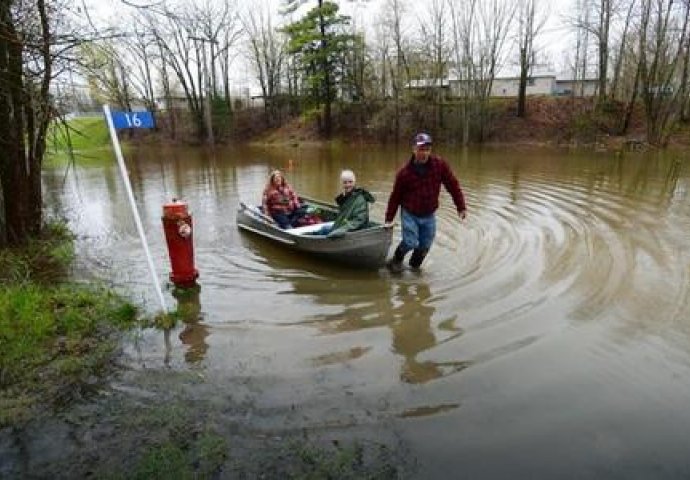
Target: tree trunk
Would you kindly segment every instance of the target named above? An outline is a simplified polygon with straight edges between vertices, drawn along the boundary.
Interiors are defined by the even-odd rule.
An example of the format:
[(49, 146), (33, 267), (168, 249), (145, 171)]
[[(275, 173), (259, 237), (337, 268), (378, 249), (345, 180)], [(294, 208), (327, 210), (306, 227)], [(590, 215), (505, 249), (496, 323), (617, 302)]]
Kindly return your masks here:
[(0, 2), (0, 88), (2, 92), (0, 103), (0, 124), (2, 139), (1, 145), (4, 154), (0, 160), (0, 175), (2, 184), (6, 243), (13, 245), (22, 244), (28, 238), (30, 230), (28, 219), (28, 211), (31, 207), (28, 196), (29, 186), (26, 181), (28, 167), (26, 155), (24, 115), (22, 104), (23, 94), (22, 50), (23, 45), (19, 34), (15, 29), (11, 15), (9, 2)]
[(527, 58), (527, 53), (525, 48), (521, 48), (520, 55), (520, 75), (518, 93), (518, 97), (517, 116), (523, 119), (526, 115), (526, 89), (528, 77), (529, 65), (529, 59)]
[(159, 41), (158, 44), (162, 63), (161, 70), (160, 69), (161, 82), (163, 89), (163, 93), (165, 100), (168, 117), (170, 124), (170, 138), (175, 141), (176, 138), (176, 113), (173, 105), (173, 101), (170, 86), (170, 80), (168, 74), (167, 63), (166, 58), (163, 53), (163, 49)]
[(685, 50), (683, 62), (683, 68), (680, 88), (681, 110), (680, 118), (682, 122), (686, 122), (690, 121), (689, 103), (688, 94), (689, 94), (688, 83), (690, 64), (690, 40), (688, 40), (685, 46)]
[[(324, 135), (328, 138), (330, 138), (332, 130), (332, 108), (331, 104), (332, 90), (331, 67), (326, 55), (322, 53), (321, 58), (324, 77), (323, 76), (324, 115), (322, 127)], [(327, 49), (327, 41), (325, 29), (325, 22), (322, 11), (323, 5), (323, 0), (318, 0), (319, 16), (319, 26), (321, 38), (321, 43), (320, 47), (323, 51)]]
[(606, 100), (607, 94), (607, 82), (608, 58), (609, 54), (608, 49), (609, 34), (611, 14), (611, 0), (601, 0), (600, 5), (600, 22), (598, 35), (599, 47), (599, 66), (598, 93), (599, 105)]
[[(688, 95), (689, 94), (690, 60), (690, 34), (684, 41), (683, 65), (679, 90), (679, 96), (681, 104), (680, 120), (685, 123), (690, 122), (689, 101)], [(690, 3), (686, 8), (690, 9)], [(689, 12), (685, 12), (687, 17)]]
[(632, 95), (626, 107), (626, 111), (622, 125), (620, 129), (620, 135), (626, 135), (629, 128), (635, 104), (637, 99), (641, 69), (640, 65), (638, 64), (634, 81)]
[(629, 29), (633, 11), (636, 1), (634, 0), (630, 3), (627, 13), (618, 54), (616, 61), (612, 86), (610, 91), (612, 98), (617, 99), (618, 90), (618, 85), (620, 77), (620, 73), (623, 61)]
[(39, 13), (42, 33), (40, 51), (43, 58), (43, 69), (38, 99), (36, 99), (34, 110), (37, 115), (34, 120), (32, 154), (28, 159), (29, 169), (29, 176), (28, 181), (30, 190), (29, 197), (29, 226), (31, 235), (35, 235), (40, 232), (42, 224), (42, 204), (43, 198), (42, 194), (41, 173), (46, 141), (48, 126), (51, 119), (52, 108), (49, 90), (52, 75), (51, 38), (50, 26), (46, 9), (45, 0), (37, 0), (37, 6)]

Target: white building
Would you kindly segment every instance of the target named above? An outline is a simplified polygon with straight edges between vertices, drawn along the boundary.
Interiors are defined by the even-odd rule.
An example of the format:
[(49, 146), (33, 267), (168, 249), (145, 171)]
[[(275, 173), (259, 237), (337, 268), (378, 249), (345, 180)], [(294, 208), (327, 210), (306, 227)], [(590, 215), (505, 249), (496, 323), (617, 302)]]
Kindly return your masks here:
[[(558, 77), (553, 72), (529, 76), (527, 81), (526, 92), (527, 96), (542, 95), (575, 96), (590, 97), (596, 95), (598, 86), (598, 79), (575, 80), (565, 77)], [(457, 97), (461, 96), (463, 80), (452, 75), (447, 78), (441, 79), (430, 79), (412, 80), (407, 86), (408, 90), (420, 92), (436, 88), (441, 88), (451, 97)], [(520, 78), (517, 76), (495, 77), (491, 88), (490, 97), (505, 97), (509, 98), (518, 96)]]
[[(535, 75), (527, 78), (526, 95), (554, 95), (557, 91), (556, 81), (556, 76), (551, 74)], [(518, 97), (520, 77), (498, 77), (494, 79), (490, 95), (493, 97)]]
[(556, 88), (555, 95), (572, 96), (589, 97), (594, 96), (598, 93), (598, 79), (591, 78), (582, 80), (576, 80), (569, 78), (564, 78), (556, 80)]

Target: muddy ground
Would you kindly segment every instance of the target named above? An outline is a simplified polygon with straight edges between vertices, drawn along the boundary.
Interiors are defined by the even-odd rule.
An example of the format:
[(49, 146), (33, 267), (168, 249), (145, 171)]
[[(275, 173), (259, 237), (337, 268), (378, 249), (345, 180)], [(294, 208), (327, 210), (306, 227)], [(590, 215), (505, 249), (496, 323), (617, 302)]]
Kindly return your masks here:
[(378, 416), (368, 424), (338, 425), (298, 428), (299, 418), (306, 415), (299, 405), (279, 409), (258, 407), (254, 401), (259, 386), (250, 378), (237, 377), (234, 385), (222, 392), (199, 372), (165, 369), (141, 369), (123, 368), (107, 385), (103, 385), (90, 397), (60, 412), (49, 412), (21, 427), (7, 428), (0, 432), (0, 478), (46, 478), (57, 479), (92, 478), (408, 478), (414, 474), (415, 465), (391, 425)]

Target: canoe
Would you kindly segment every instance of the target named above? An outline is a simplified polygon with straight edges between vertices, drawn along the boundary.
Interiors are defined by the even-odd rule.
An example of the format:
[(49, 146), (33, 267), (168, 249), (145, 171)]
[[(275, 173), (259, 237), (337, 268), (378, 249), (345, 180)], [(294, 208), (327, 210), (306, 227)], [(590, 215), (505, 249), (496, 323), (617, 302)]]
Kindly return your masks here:
[(317, 200), (301, 197), (302, 202), (327, 222), (281, 230), (270, 217), (263, 214), (259, 207), (240, 202), (237, 213), (237, 224), (238, 228), (261, 236), (293, 250), (328, 261), (357, 268), (377, 269), (384, 265), (392, 239), (392, 229), (383, 227), (380, 223), (370, 222), (368, 227), (336, 237), (309, 234), (320, 229), (325, 225), (331, 225), (338, 211), (337, 206)]

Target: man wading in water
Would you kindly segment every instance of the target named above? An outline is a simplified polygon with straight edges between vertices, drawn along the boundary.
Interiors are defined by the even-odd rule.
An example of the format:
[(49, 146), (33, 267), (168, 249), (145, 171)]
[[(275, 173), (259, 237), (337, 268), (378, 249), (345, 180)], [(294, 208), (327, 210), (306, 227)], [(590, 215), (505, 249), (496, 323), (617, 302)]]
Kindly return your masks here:
[(385, 217), (385, 227), (392, 228), (397, 209), (401, 206), (402, 239), (393, 256), (387, 263), (389, 270), (396, 273), (401, 272), (404, 256), (413, 249), (409, 262), (410, 268), (419, 269), (432, 244), (436, 230), (435, 212), (438, 207), (440, 188), (442, 184), (451, 196), (456, 207), (461, 220), (466, 218), (466, 207), (463, 193), (457, 179), (446, 162), (441, 158), (431, 154), (432, 142), (431, 136), (426, 133), (419, 133), (414, 137), (413, 154), (408, 163), (397, 172), (393, 189), (389, 199)]

